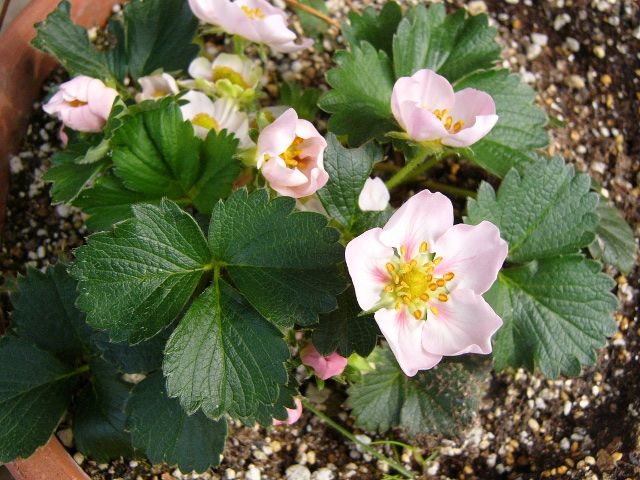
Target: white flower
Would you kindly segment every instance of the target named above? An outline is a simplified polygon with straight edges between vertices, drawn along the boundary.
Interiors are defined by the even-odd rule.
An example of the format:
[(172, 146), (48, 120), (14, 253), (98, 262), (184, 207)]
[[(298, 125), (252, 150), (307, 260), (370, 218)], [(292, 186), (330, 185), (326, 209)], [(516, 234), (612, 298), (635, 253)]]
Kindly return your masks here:
[(179, 89), (175, 79), (170, 74), (164, 73), (141, 77), (137, 80), (142, 88), (142, 92), (137, 94), (135, 98), (137, 103), (146, 100), (154, 100), (168, 95), (177, 94)]

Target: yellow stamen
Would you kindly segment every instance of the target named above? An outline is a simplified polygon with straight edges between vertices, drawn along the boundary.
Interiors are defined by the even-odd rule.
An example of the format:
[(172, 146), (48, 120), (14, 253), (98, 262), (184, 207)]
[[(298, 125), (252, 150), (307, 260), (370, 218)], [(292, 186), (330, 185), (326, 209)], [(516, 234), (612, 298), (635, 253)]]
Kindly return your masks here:
[(410, 265), (413, 269), (414, 268), (417, 266), (417, 262), (414, 258), (413, 260), (411, 260)]
[(86, 102), (79, 100), (76, 99), (69, 102), (68, 101), (69, 106), (74, 107), (80, 107), (88, 104)]
[(265, 18), (265, 14), (263, 12), (260, 8), (254, 8), (243, 5), (241, 8), (246, 17), (250, 19), (250, 20), (254, 20), (258, 19), (261, 20)]
[(199, 113), (194, 116), (192, 120), (192, 124), (202, 127), (208, 130), (214, 129), (216, 132), (220, 132), (220, 125), (213, 117), (206, 113)]
[(291, 168), (295, 168), (301, 163), (302, 163), (307, 159), (301, 157), (303, 151), (297, 147), (305, 141), (300, 137), (296, 137), (284, 153), (280, 154), (280, 157), (284, 160), (287, 167)]
[(421, 310), (415, 310), (413, 314), (416, 319), (419, 320), (421, 319), (423, 314)]
[(404, 298), (403, 296), (403, 301), (405, 304), (409, 304), (411, 301), (411, 300), (410, 296), (405, 296)]
[(407, 250), (405, 245), (401, 245), (399, 250), (402, 255), (405, 255)]
[(426, 293), (424, 293), (420, 295), (420, 299), (424, 301), (427, 301), (429, 297)]
[(432, 313), (436, 316), (440, 315), (439, 314), (439, 313), (438, 309), (434, 306), (430, 306), (430, 309)]
[(250, 86), (244, 79), (240, 73), (227, 66), (216, 66), (212, 71), (212, 79), (214, 82), (223, 79), (229, 80), (232, 84), (237, 85), (245, 89), (251, 88)]
[(426, 277), (426, 281), (429, 282), (431, 282), (433, 278), (433, 275), (429, 274)]
[(441, 257), (436, 257), (433, 261), (434, 264), (437, 265), (443, 260), (443, 257), (439, 256)]
[(448, 295), (442, 293), (438, 295), (438, 300), (442, 302), (444, 302), (448, 301)]
[(454, 133), (458, 133), (463, 127), (464, 126), (464, 122), (462, 120), (459, 120), (453, 125), (453, 129)]
[(429, 289), (432, 291), (435, 291), (437, 289), (437, 285), (436, 283), (432, 283), (429, 285)]
[(442, 279), (438, 279), (436, 282), (437, 286), (439, 287), (443, 287), (445, 285), (445, 281)]
[(453, 122), (453, 118), (451, 116), (447, 116), (444, 123), (445, 128), (448, 130), (451, 128)]
[(455, 274), (452, 272), (447, 272), (443, 277), (446, 282), (450, 281), (454, 278)]
[(400, 283), (400, 276), (396, 274), (394, 277), (394, 283), (396, 284)]
[(420, 249), (419, 247), (420, 253), (426, 253), (428, 250), (429, 246), (428, 242), (425, 241), (420, 244)]
[(390, 273), (394, 272), (395, 268), (395, 265), (389, 262), (389, 263), (386, 264), (386, 268), (389, 273)]
[(400, 302), (397, 302), (395, 306), (396, 311), (397, 310), (400, 310), (402, 305)]
[(393, 286), (389, 285), (387, 285), (384, 290), (389, 293), (394, 291), (394, 290)]

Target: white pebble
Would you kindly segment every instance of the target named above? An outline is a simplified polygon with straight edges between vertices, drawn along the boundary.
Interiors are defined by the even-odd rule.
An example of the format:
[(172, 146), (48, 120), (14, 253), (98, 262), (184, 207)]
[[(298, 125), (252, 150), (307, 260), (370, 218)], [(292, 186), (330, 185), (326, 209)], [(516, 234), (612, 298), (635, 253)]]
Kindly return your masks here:
[(561, 29), (571, 21), (571, 17), (566, 13), (564, 13), (559, 15), (554, 19), (554, 23), (553, 25), (555, 30), (558, 31)]
[(234, 480), (236, 477), (236, 471), (231, 468), (227, 468), (225, 471), (224, 475), (224, 479), (227, 480)]
[(248, 480), (261, 480), (261, 474), (260, 470), (253, 465), (250, 465), (248, 469), (245, 474), (245, 479)]
[(532, 33), (531, 36), (532, 42), (537, 45), (543, 46), (543, 47), (547, 45), (548, 41), (548, 37), (546, 34), (536, 33)]
[(334, 480), (335, 476), (335, 475), (329, 468), (323, 467), (314, 472), (311, 476), (311, 480)]
[(535, 418), (530, 418), (528, 421), (528, 425), (530, 429), (534, 432), (535, 432), (539, 431), (540, 427), (539, 423), (538, 422)]
[(560, 446), (563, 450), (567, 450), (567, 452), (570, 448), (570, 442), (568, 438), (564, 436), (560, 442)]
[(540, 45), (533, 43), (527, 49), (527, 55), (526, 55), (528, 60), (532, 60), (538, 57), (542, 52), (542, 48)]
[(76, 452), (73, 456), (74, 461), (79, 465), (82, 465), (84, 462), (85, 458), (83, 454), (79, 452)]
[(285, 476), (286, 480), (311, 480), (311, 472), (307, 467), (302, 465), (297, 464), (291, 466), (286, 469)]
[(568, 49), (573, 52), (578, 52), (580, 49), (580, 44), (578, 40), (572, 37), (568, 37), (565, 39), (565, 43)]
[(572, 402), (568, 400), (564, 402), (563, 411), (564, 416), (568, 416), (571, 412), (572, 408)]
[(475, 0), (470, 2), (467, 6), (467, 9), (471, 15), (476, 15), (484, 13), (486, 13), (488, 9), (486, 3), (482, 0)]
[(16, 174), (20, 172), (24, 169), (24, 166), (20, 157), (18, 156), (12, 156), (9, 161), (10, 165), (10, 170), (12, 174)]

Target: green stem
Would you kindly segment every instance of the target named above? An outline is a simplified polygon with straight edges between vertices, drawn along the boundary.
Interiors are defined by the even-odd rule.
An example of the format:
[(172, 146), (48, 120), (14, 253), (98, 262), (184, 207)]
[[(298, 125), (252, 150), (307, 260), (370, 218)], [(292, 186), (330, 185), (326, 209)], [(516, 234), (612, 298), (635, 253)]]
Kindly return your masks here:
[(244, 57), (244, 50), (246, 46), (247, 42), (244, 38), (237, 35), (233, 35), (233, 41), (234, 53), (237, 55)]
[(72, 377), (86, 372), (90, 370), (90, 368), (89, 364), (84, 364), (86, 365), (82, 365), (71, 372), (68, 373), (59, 378), (62, 378), (60, 379)]
[(381, 453), (357, 439), (353, 434), (326, 415), (314, 407), (309, 400), (303, 397), (302, 400), (304, 407), (310, 411), (324, 422), (351, 441), (359, 445), (360, 447), (379, 460), (386, 463), (406, 478), (412, 479), (416, 477), (401, 464)]
[(435, 181), (431, 180), (426, 180), (422, 182), (424, 186), (431, 189), (436, 190), (456, 196), (467, 197), (476, 198), (476, 192), (472, 190), (460, 187), (458, 187)]
[(434, 166), (439, 163), (442, 157), (430, 148), (419, 148), (415, 156), (412, 158), (397, 172), (386, 182), (386, 186), (390, 190), (396, 187), (405, 181), (417, 175), (417, 172), (423, 173)]

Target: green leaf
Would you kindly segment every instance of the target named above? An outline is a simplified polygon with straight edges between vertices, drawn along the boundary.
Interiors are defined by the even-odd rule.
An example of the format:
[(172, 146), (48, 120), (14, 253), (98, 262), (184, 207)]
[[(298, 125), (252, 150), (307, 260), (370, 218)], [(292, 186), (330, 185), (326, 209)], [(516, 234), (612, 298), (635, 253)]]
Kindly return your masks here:
[(358, 207), (358, 198), (367, 179), (371, 174), (374, 164), (383, 160), (382, 150), (376, 143), (368, 143), (356, 149), (348, 149), (342, 146), (334, 134), (327, 134), (327, 147), (324, 154), (324, 165), (329, 175), (329, 179), (327, 183), (317, 194), (328, 214), (350, 231), (358, 216), (363, 213)]
[(211, 260), (205, 239), (195, 220), (171, 201), (163, 200), (159, 206), (141, 204), (133, 207), (134, 217), (115, 225), (111, 232), (98, 233), (90, 236), (86, 245), (76, 250), (76, 261), (70, 271), (79, 282), (79, 294), (77, 305), (87, 313), (87, 322), (96, 328), (108, 330), (111, 339), (116, 342), (127, 341), (134, 344), (152, 337), (171, 323), (185, 306), (205, 271), (211, 268)]
[(458, 362), (450, 361), (443, 362), (430, 370), (419, 372), (415, 377), (407, 377), (400, 369), (391, 351), (387, 348), (379, 348), (367, 359), (375, 365), (375, 369), (363, 375), (361, 383), (354, 384), (349, 389), (349, 404), (356, 419), (356, 425), (368, 430), (383, 432), (395, 427), (405, 428), (411, 436), (430, 433), (445, 435), (452, 435), (466, 427), (479, 406), (482, 384), (487, 382), (488, 371), (480, 362), (466, 359)]
[(84, 314), (75, 307), (77, 282), (66, 273), (66, 265), (62, 264), (47, 268), (45, 273), (32, 269), (28, 269), (26, 277), (19, 277), (16, 292), (11, 295), (11, 301), (13, 306), (12, 321), (17, 334), (23, 339), (30, 341), (39, 348), (58, 355), (65, 359), (70, 359), (83, 353), (86, 336), (88, 330), (84, 322)]
[(71, 145), (66, 149), (53, 155), (52, 160), (52, 166), (43, 174), (43, 180), (52, 183), (51, 194), (54, 203), (71, 203), (82, 191), (86, 189), (99, 173), (103, 171), (109, 163), (107, 160), (103, 160), (86, 164), (78, 164), (76, 161), (78, 154), (83, 155), (86, 153), (85, 146), (88, 150), (89, 145), (83, 145), (80, 147), (83, 151), (80, 153)]
[(233, 184), (240, 173), (242, 166), (234, 157), (238, 146), (238, 141), (234, 135), (224, 130), (220, 133), (216, 133), (212, 128), (202, 145), (201, 152), (201, 158), (204, 164), (203, 168), (191, 190), (190, 195), (196, 208), (202, 213), (210, 215), (217, 200), (227, 198), (231, 192)]
[(339, 52), (335, 57), (337, 66), (327, 72), (327, 80), (332, 89), (320, 98), (319, 107), (325, 111), (332, 114), (328, 124), (328, 130), (337, 135), (347, 135), (350, 145), (359, 145), (371, 139), (398, 128), (392, 116), (390, 103), (394, 79), (391, 63), (386, 53), (377, 50), (367, 42), (362, 42), (360, 47), (354, 47), (351, 52)]
[(480, 69), (492, 68), (500, 58), (500, 45), (495, 41), (496, 29), (488, 26), (488, 15), (469, 16), (463, 8), (453, 14), (447, 16), (444, 4), (434, 4), (427, 8), (423, 5), (415, 6), (400, 23), (393, 41), (393, 61), (396, 78), (412, 75), (420, 69), (431, 69), (446, 77), (449, 81), (453, 82), (470, 73)]
[(338, 297), (338, 309), (331, 313), (320, 317), (320, 322), (313, 332), (312, 339), (317, 350), (324, 355), (329, 355), (336, 351), (341, 355), (347, 357), (354, 352), (366, 358), (375, 347), (378, 333), (378, 328), (372, 315), (360, 316), (361, 310), (357, 302), (353, 288), (350, 288)]
[(87, 227), (94, 231), (108, 230), (114, 223), (133, 217), (132, 205), (136, 203), (158, 201), (160, 200), (148, 195), (130, 190), (125, 187), (120, 179), (112, 174), (107, 174), (96, 179), (95, 184), (91, 187), (81, 192), (77, 198), (73, 201), (73, 205), (83, 210), (89, 217), (86, 221)]
[(192, 43), (199, 23), (192, 13), (188, 3), (181, 0), (133, 0), (125, 6), (124, 11), (127, 53), (130, 73), (136, 79), (142, 76), (150, 74), (161, 68), (166, 72), (186, 70), (190, 62), (199, 53), (199, 47)]
[(252, 417), (240, 419), (247, 427), (254, 427), (256, 421), (265, 427), (272, 427), (274, 419), (285, 420), (289, 417), (286, 409), (295, 409), (296, 405), (293, 397), (298, 394), (297, 389), (291, 383), (287, 385), (279, 385), (279, 392), (277, 400), (272, 404), (259, 403), (258, 410), (254, 418)]
[(8, 335), (0, 338), (0, 414), (0, 463), (10, 462), (19, 457), (27, 458), (39, 447), (46, 444), (56, 428), (70, 401), (74, 381), (71, 370), (49, 353), (42, 350), (25, 340)]
[(402, 11), (399, 5), (393, 1), (387, 1), (379, 13), (372, 7), (367, 7), (362, 14), (352, 11), (348, 13), (349, 23), (343, 24), (342, 32), (351, 48), (359, 47), (362, 42), (367, 42), (372, 45), (375, 49), (385, 51), (390, 57), (393, 55), (392, 48), (393, 35), (394, 35), (402, 18)]
[(93, 358), (90, 363), (92, 378), (91, 384), (87, 385), (78, 398), (73, 423), (73, 431), (75, 443), (78, 450), (100, 462), (106, 462), (112, 459), (120, 457), (131, 458), (134, 453), (131, 443), (131, 436), (125, 429), (126, 418), (125, 409), (130, 395), (131, 385), (122, 381), (120, 372), (102, 360)]
[(317, 88), (302, 86), (298, 84), (289, 82), (284, 82), (280, 87), (278, 104), (285, 105), (295, 109), (299, 117), (310, 121), (314, 121), (318, 113), (318, 109), (317, 104), (322, 92)]
[(498, 280), (485, 296), (498, 315), (503, 319), (504, 324), (495, 337), (494, 356), (496, 370), (501, 370), (508, 366), (517, 367), (524, 366), (532, 372), (536, 366), (545, 376), (554, 378), (561, 374), (578, 375), (582, 365), (590, 365), (596, 362), (595, 350), (605, 345), (607, 337), (615, 332), (616, 324), (612, 315), (618, 301), (610, 292), (614, 285), (612, 279), (601, 273), (599, 263), (584, 259), (580, 254), (560, 257), (532, 262), (526, 265), (502, 270)]
[(608, 205), (602, 200), (597, 209), (599, 220), (596, 230), (596, 238), (589, 246), (589, 251), (594, 258), (600, 259), (605, 263), (613, 266), (623, 273), (627, 274), (632, 270), (635, 263), (636, 251), (636, 245), (632, 230), (621, 214), (615, 207)]
[(32, 45), (37, 48), (54, 56), (71, 76), (84, 75), (105, 80), (112, 77), (105, 54), (96, 50), (89, 39), (87, 32), (83, 27), (74, 24), (70, 17), (70, 2), (63, 0), (57, 7), (46, 19), (35, 26), (37, 33), (36, 37), (32, 40)]
[(192, 125), (187, 121), (183, 121), (179, 107), (173, 102), (162, 108), (143, 111), (128, 118), (116, 131), (112, 140), (112, 156), (116, 174), (122, 179), (125, 186), (129, 189), (149, 195), (177, 198), (185, 195), (198, 179), (200, 171), (199, 153), (200, 149), (200, 141), (194, 134)]
[(98, 350), (104, 360), (118, 368), (121, 372), (133, 374), (134, 373), (148, 373), (161, 368), (164, 350), (169, 334), (165, 332), (171, 329), (167, 329), (146, 342), (139, 343), (135, 345), (130, 345), (126, 343), (115, 343), (110, 341), (107, 334), (103, 332), (94, 332), (92, 338), (92, 342)]
[(317, 322), (319, 313), (327, 313), (336, 308), (335, 296), (344, 289), (344, 281), (336, 266), (343, 261), (343, 247), (338, 243), (339, 234), (335, 229), (327, 227), (327, 220), (323, 215), (309, 212), (294, 212), (295, 201), (288, 197), (280, 197), (269, 200), (267, 190), (257, 190), (249, 195), (245, 189), (234, 192), (225, 202), (219, 202), (214, 208), (209, 230), (209, 243), (214, 259), (224, 263), (226, 270), (236, 286), (258, 312), (277, 326), (310, 325)]
[[(306, 35), (317, 37), (328, 30), (329, 25), (324, 21), (299, 8), (293, 8), (293, 9), (299, 17), (302, 28)], [(301, 4), (307, 5), (324, 14), (330, 17), (330, 13), (324, 0), (299, 0)]]
[(135, 448), (144, 452), (152, 464), (162, 463), (175, 464), (184, 472), (194, 470), (203, 473), (208, 467), (219, 465), (227, 432), (227, 424), (225, 418), (215, 421), (208, 418), (200, 411), (190, 416), (184, 411), (177, 400), (167, 397), (163, 375), (158, 372), (135, 386), (128, 407), (128, 424)]
[(589, 190), (591, 182), (588, 175), (580, 173), (576, 174), (572, 166), (565, 165), (561, 158), (556, 158), (549, 161), (541, 161), (526, 167), (521, 175), (514, 169), (508, 173), (502, 183), (497, 195), (489, 184), (483, 183), (479, 189), (477, 198), (469, 201), (467, 223), (477, 224), (484, 220), (488, 220), (498, 226), (502, 236), (509, 244), (509, 259), (513, 262), (526, 262), (530, 260), (553, 257), (562, 254), (575, 253), (582, 247), (586, 246), (593, 240), (598, 218), (595, 212), (598, 200), (597, 194)]
[(210, 418), (219, 419), (225, 412), (234, 417), (246, 419), (257, 416), (260, 404), (270, 405), (275, 403), (279, 396), (279, 385), (287, 384), (287, 372), (283, 364), (289, 357), (289, 351), (279, 331), (261, 316), (234, 290), (222, 280), (218, 280), (195, 300), (167, 343), (163, 368), (167, 381), (167, 391), (171, 397), (180, 397), (180, 402), (187, 413), (192, 414), (200, 408)]
[(548, 121), (544, 111), (534, 104), (535, 92), (528, 86), (520, 81), (518, 76), (504, 69), (475, 72), (455, 84), (455, 91), (470, 87), (481, 90), (491, 95), (495, 102), (499, 121), (488, 135), (470, 147), (473, 152), (473, 159), (481, 166), (497, 176), (504, 177), (511, 167), (527, 164), (535, 160), (535, 149), (546, 147), (550, 140), (544, 127)]

